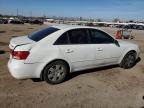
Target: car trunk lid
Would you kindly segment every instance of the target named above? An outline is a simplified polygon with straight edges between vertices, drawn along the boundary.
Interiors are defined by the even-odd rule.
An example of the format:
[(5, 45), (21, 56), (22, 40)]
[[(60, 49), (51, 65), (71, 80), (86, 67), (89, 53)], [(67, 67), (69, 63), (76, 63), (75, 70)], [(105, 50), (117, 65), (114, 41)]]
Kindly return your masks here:
[(36, 42), (28, 38), (28, 36), (19, 36), (21, 37), (16, 37), (11, 39), (9, 46), (11, 50), (13, 50), (18, 46), (29, 44), (32, 44)]

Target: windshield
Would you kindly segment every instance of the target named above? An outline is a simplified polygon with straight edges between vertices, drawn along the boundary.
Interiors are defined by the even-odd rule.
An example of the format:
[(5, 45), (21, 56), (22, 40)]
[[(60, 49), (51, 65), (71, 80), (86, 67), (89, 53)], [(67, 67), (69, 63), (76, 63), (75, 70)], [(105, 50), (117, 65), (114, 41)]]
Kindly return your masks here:
[(35, 32), (28, 36), (29, 38), (35, 41), (39, 41), (49, 35), (59, 30), (59, 29), (52, 27), (47, 27), (49, 28), (45, 28), (36, 32)]

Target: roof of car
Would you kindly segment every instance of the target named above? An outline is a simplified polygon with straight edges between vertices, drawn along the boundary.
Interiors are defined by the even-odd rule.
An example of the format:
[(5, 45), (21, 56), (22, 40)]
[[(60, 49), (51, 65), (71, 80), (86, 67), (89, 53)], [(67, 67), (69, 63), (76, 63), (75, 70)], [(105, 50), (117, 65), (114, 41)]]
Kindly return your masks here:
[(58, 24), (60, 25), (56, 25), (52, 26), (52, 27), (60, 29), (69, 29), (82, 28), (93, 28), (98, 29), (95, 27), (84, 26), (74, 25), (70, 25)]

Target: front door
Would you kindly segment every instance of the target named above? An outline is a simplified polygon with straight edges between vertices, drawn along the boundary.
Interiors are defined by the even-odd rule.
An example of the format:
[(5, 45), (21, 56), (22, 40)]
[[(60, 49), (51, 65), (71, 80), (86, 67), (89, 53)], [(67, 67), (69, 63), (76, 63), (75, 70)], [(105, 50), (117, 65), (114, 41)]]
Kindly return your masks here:
[(116, 64), (117, 63), (122, 52), (121, 51), (120, 46), (114, 43), (114, 39), (110, 36), (102, 31), (94, 29), (89, 29), (91, 40), (91, 45), (92, 43), (95, 51), (94, 54), (95, 52), (95, 63), (97, 66), (97, 60), (103, 61), (101, 62), (102, 63), (98, 65), (114, 64)]

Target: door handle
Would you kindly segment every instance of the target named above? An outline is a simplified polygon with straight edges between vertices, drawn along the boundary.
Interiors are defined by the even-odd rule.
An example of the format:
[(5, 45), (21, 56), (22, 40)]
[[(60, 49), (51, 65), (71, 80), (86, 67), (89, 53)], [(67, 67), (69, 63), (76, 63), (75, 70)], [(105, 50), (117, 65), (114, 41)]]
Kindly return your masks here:
[(102, 48), (98, 48), (97, 51), (103, 51), (103, 49)]
[(66, 53), (70, 53), (75, 52), (73, 50), (69, 49), (68, 50), (67, 48)]

